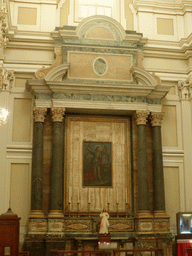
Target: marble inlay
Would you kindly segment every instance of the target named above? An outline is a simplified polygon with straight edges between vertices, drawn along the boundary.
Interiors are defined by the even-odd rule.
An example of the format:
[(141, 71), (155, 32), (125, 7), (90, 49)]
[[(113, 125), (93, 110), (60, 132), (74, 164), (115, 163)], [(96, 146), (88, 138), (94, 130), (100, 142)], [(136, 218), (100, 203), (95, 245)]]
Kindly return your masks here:
[(106, 60), (104, 58), (98, 57), (100, 58), (96, 58), (93, 64), (93, 68), (96, 74), (100, 76), (104, 75), (107, 71), (108, 70), (108, 66)]

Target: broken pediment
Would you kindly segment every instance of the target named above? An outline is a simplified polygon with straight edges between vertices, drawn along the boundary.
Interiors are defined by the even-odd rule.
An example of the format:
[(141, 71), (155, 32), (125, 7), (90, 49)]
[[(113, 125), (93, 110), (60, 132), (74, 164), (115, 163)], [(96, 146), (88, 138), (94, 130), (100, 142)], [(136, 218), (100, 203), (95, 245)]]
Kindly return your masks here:
[[(161, 99), (169, 92), (169, 87), (161, 86), (161, 81), (157, 76), (146, 71), (142, 66), (143, 52), (143, 46), (148, 39), (143, 38), (142, 34), (134, 31), (125, 31), (119, 23), (111, 18), (104, 16), (93, 16), (83, 20), (77, 27), (65, 26), (61, 28), (57, 28), (52, 34), (55, 44), (55, 51), (56, 59), (52, 66), (48, 68), (42, 68), (36, 72), (37, 81), (29, 81), (28, 86), (33, 92), (39, 100), (42, 97), (58, 101), (65, 106), (64, 101), (79, 102), (81, 107), (81, 102), (106, 102), (106, 104), (129, 104), (133, 102), (146, 105), (151, 104), (159, 109), (161, 104)], [(47, 95), (41, 96), (42, 93)]]

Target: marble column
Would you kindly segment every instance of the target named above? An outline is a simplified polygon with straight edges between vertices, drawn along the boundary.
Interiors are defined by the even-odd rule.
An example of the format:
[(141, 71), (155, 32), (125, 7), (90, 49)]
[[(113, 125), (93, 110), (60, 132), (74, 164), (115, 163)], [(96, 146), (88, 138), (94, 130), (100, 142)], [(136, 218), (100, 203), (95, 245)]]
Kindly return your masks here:
[(45, 117), (47, 110), (47, 108), (39, 108), (35, 107), (33, 111), (35, 123), (34, 124), (34, 130), (33, 149), (33, 153), (32, 170), (32, 174), (31, 205), (31, 214), (36, 214), (38, 215), (43, 213), (43, 128)]
[(52, 154), (52, 158), (51, 179), (51, 188), (50, 209), (50, 214), (53, 215), (62, 215), (63, 213), (63, 157), (64, 159), (63, 148), (63, 118), (65, 111), (65, 109), (60, 107), (53, 107), (52, 106), (51, 111), (53, 122), (53, 137)]
[(163, 118), (164, 114), (161, 112), (152, 112), (150, 116), (151, 120), (152, 129), (153, 151), (153, 171), (154, 191), (153, 201), (154, 205), (153, 204), (154, 211), (154, 215), (164, 215), (165, 213), (165, 204), (164, 183), (163, 168), (162, 151), (161, 130), (161, 125)]
[(139, 111), (141, 110), (137, 111), (136, 110), (135, 117), (137, 125), (138, 135), (138, 212), (138, 216), (141, 217), (151, 217), (149, 203), (149, 198), (148, 177), (148, 172), (147, 151), (146, 130), (146, 125), (148, 114), (149, 116), (149, 111)]

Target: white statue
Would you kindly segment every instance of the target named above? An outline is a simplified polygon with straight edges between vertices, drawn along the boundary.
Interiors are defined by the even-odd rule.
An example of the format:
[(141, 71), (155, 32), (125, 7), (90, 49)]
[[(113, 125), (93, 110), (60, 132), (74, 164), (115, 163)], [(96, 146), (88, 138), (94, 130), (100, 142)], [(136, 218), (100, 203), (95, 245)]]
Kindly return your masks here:
[(99, 234), (108, 234), (109, 220), (108, 222), (109, 216), (109, 215), (104, 208), (103, 210), (100, 214), (101, 219), (102, 218), (101, 220)]

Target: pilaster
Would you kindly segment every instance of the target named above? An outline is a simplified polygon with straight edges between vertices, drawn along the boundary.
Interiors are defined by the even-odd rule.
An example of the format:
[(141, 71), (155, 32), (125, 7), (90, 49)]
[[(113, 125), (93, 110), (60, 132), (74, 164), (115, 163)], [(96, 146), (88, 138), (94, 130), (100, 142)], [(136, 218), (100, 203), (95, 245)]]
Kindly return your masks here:
[(180, 99), (181, 109), (181, 116), (182, 134), (183, 138), (184, 160), (184, 176), (186, 177), (184, 186), (185, 188), (185, 199), (186, 197), (185, 206), (185, 211), (189, 211), (192, 207), (192, 197), (191, 190), (192, 178), (191, 174), (192, 158), (191, 159), (192, 151), (192, 99), (192, 76), (189, 76), (186, 80), (178, 82), (178, 86)]

